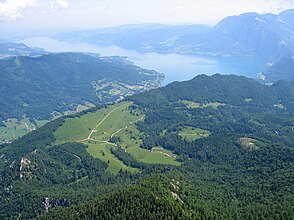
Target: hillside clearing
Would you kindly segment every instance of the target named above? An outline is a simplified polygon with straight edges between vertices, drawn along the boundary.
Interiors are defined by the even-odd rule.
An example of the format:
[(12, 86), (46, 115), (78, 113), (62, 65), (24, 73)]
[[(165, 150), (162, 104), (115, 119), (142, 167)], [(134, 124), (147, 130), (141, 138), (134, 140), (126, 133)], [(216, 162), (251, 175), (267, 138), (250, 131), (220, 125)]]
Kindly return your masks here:
[[(144, 120), (144, 116), (137, 110), (131, 110), (130, 107), (133, 104), (130, 102), (124, 102), (113, 105), (110, 105), (95, 112), (86, 114), (80, 117), (66, 119), (64, 123), (54, 134), (57, 140), (56, 140), (55, 144), (59, 144), (69, 142), (80, 142), (89, 146), (87, 149), (88, 153), (94, 157), (100, 159), (108, 164), (107, 171), (115, 175), (122, 169), (133, 173), (140, 171), (138, 169), (127, 166), (112, 154), (110, 150), (112, 148), (117, 149), (118, 145), (133, 156), (139, 161), (149, 164), (163, 164), (180, 165), (180, 163), (176, 161), (176, 157), (173, 153), (162, 148), (155, 148), (151, 151), (141, 148), (140, 145), (142, 142), (139, 137), (141, 135), (136, 126), (136, 122)], [(118, 138), (122, 141), (118, 143), (111, 143), (110, 140), (114, 138)]]
[(112, 173), (110, 174), (116, 175), (120, 170), (127, 171), (134, 173), (139, 172), (139, 169), (128, 166), (127, 166), (121, 161), (112, 154), (110, 150), (112, 148), (116, 148), (115, 146), (104, 143), (90, 143), (85, 141), (84, 144), (88, 145), (87, 152), (95, 158), (97, 158), (108, 164), (106, 171)]
[(129, 128), (124, 130), (115, 136), (120, 138), (120, 140), (119, 145), (126, 150), (126, 152), (131, 154), (132, 155), (138, 160), (145, 163), (150, 164), (164, 164), (177, 165), (177, 166), (181, 164), (181, 163), (175, 160), (177, 156), (170, 151), (162, 148), (163, 147), (155, 147), (150, 151), (146, 149), (141, 148), (140, 146), (142, 143), (142, 139), (141, 141), (140, 137), (142, 134), (137, 128), (134, 124), (127, 127)]
[(195, 108), (205, 108), (212, 107), (214, 109), (218, 109), (218, 107), (223, 106), (227, 105), (226, 104), (218, 102), (211, 102), (203, 104), (191, 101), (186, 100), (182, 100), (178, 102), (185, 104), (187, 107), (188, 108), (192, 109)]
[(199, 128), (189, 127), (188, 126), (183, 128), (179, 131), (179, 134), (180, 136), (188, 141), (194, 141), (201, 138), (205, 138), (209, 136), (210, 134), (210, 132)]

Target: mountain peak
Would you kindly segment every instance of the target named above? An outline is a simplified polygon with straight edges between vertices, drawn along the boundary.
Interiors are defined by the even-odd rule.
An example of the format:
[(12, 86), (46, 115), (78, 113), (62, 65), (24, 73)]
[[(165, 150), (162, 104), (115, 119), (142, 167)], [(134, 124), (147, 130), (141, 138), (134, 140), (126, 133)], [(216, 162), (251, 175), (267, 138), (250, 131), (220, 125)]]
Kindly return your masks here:
[(290, 9), (280, 12), (279, 16), (285, 16), (294, 15), (294, 9)]

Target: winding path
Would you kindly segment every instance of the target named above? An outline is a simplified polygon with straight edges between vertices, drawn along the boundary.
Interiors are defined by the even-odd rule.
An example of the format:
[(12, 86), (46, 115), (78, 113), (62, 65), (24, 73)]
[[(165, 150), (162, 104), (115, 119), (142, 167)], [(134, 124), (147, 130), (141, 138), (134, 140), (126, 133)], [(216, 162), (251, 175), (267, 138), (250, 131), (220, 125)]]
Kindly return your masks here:
[(62, 149), (59, 149), (62, 151), (75, 157), (79, 160), (80, 164), (82, 161), (81, 157), (75, 154), (69, 152)]
[(112, 113), (120, 107), (123, 106), (122, 104), (121, 106), (119, 106), (109, 112), (99, 123), (99, 124), (96, 125), (95, 129), (93, 129), (92, 129), (90, 134), (89, 135), (87, 139), (89, 140), (90, 139), (92, 134), (93, 134), (95, 130), (96, 129), (108, 118)]
[(167, 153), (163, 152), (159, 149), (154, 150), (154, 148), (152, 148), (151, 152), (163, 154), (163, 155), (168, 157), (171, 158), (176, 158), (176, 156), (172, 156)]
[[(118, 145), (114, 143), (110, 142), (110, 140), (113, 136), (117, 134), (123, 130), (125, 130), (129, 127), (128, 126), (137, 122), (144, 119), (144, 116), (140, 117), (142, 118), (137, 119), (134, 121), (129, 122), (129, 124), (122, 128), (121, 128), (112, 134), (108, 140), (98, 140), (91, 138), (91, 136), (94, 131), (94, 129), (93, 129), (88, 137), (88, 138), (79, 141), (81, 142), (89, 140), (91, 141), (103, 143), (117, 147), (121, 148), (122, 149), (126, 152), (126, 149), (125, 149)], [(104, 122), (107, 117), (109, 117), (112, 112), (118, 108), (118, 107), (114, 109), (113, 109), (96, 127), (97, 128)], [(124, 167), (126, 166), (122, 163)], [(121, 107), (120, 105), (119, 107)]]
[(125, 130), (127, 129), (129, 125), (133, 124), (144, 119), (144, 116), (142, 116), (142, 117), (134, 121), (129, 122), (129, 124), (123, 128), (121, 128), (117, 131), (113, 133), (110, 137), (111, 138), (115, 135), (119, 133), (120, 131)]

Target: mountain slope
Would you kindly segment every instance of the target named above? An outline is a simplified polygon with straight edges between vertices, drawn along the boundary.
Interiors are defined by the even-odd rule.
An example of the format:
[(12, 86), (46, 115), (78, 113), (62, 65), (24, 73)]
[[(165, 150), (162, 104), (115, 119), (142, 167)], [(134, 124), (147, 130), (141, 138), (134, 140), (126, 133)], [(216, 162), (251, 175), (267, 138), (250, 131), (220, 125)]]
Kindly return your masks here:
[(160, 219), (164, 218), (171, 219), (191, 219), (191, 215), (188, 210), (185, 210), (182, 206), (181, 201), (173, 198), (174, 189), (171, 189), (174, 183), (170, 182), (170, 179), (163, 176), (153, 176), (142, 181), (136, 185), (130, 186), (111, 194), (102, 200), (88, 202), (86, 208), (79, 206), (66, 210), (62, 209), (51, 212), (44, 216), (44, 219), (71, 219), (74, 212), (77, 213), (76, 218), (81, 219), (89, 218), (94, 219), (114, 219), (118, 218), (127, 219)]
[[(294, 28), (293, 25), (289, 24), (289, 19), (282, 13), (279, 15), (268, 14), (262, 15), (255, 13), (248, 13), (237, 16), (227, 17), (221, 21), (200, 39), (195, 41), (201, 45), (198, 49), (207, 52), (221, 54), (227, 54), (233, 56), (250, 56), (257, 57), (269, 60), (274, 60), (283, 56), (293, 51), (294, 46), (293, 33)], [(294, 14), (294, 11), (289, 11), (288, 14)]]
[(289, 55), (284, 57), (267, 69), (262, 75), (264, 75), (265, 79), (263, 79), (267, 82), (272, 83), (277, 81), (281, 79), (294, 83), (294, 57), (293, 55)]
[(272, 86), (266, 86), (256, 82), (255, 80), (240, 76), (216, 74), (212, 76), (200, 75), (189, 81), (183, 82), (176, 82), (172, 83), (167, 86), (156, 91), (153, 91), (140, 95), (140, 98), (136, 99), (137, 96), (133, 96), (130, 100), (134, 101), (134, 97), (137, 104), (146, 106), (158, 104), (159, 105), (165, 105), (171, 102), (177, 102), (181, 100), (186, 100), (204, 105), (207, 103), (223, 103), (234, 106), (238, 106), (248, 110), (252, 109), (254, 111), (259, 108), (260, 110), (269, 111), (273, 109), (275, 103), (281, 102), (290, 108), (294, 97), (290, 89), (284, 93), (280, 92), (288, 87), (293, 89), (293, 86), (286, 83), (278, 82)]
[(63, 53), (61, 54), (50, 54), (37, 57), (19, 57), (0, 60), (1, 93), (0, 97), (1, 103), (0, 117), (3, 119), (14, 117), (21, 118), (25, 115), (29, 117), (36, 118), (49, 119), (52, 112), (55, 111), (63, 112), (67, 110), (75, 110), (76, 106), (88, 102), (96, 104), (104, 102), (117, 100), (123, 96), (131, 94), (160, 86), (164, 76), (153, 71), (145, 70), (135, 66), (120, 58), (106, 58), (76, 53)]
[[(294, 163), (293, 109), (294, 94), (288, 91), (294, 91), (294, 86), (281, 81), (269, 86), (260, 84), (254, 80), (239, 76), (201, 75), (187, 82), (173, 83), (165, 87), (129, 97), (129, 101), (125, 101), (112, 105), (102, 105), (79, 114), (60, 118), (51, 122), (11, 144), (0, 146), (0, 174), (1, 178), (0, 217), (6, 219), (21, 216), (25, 218), (42, 217), (46, 219), (64, 218), (69, 219), (82, 218), (86, 219), (104, 217), (115, 218), (117, 213), (123, 213), (132, 217), (152, 219), (160, 215), (168, 218), (215, 219), (248, 219), (253, 218), (276, 219), (289, 219), (293, 214), (293, 171)], [(113, 172), (108, 168), (120, 166), (117, 172)], [(177, 164), (166, 161), (176, 160)], [(288, 89), (284, 90), (286, 84)]]
[(62, 53), (58, 54), (50, 54), (34, 57), (22, 56), (0, 59), (0, 100), (1, 104), (0, 111), (0, 144), (13, 140), (38, 127), (43, 125), (47, 121), (65, 114), (70, 114), (84, 110), (97, 104), (111, 102), (120, 100), (127, 96), (161, 86), (164, 76), (154, 71), (139, 68), (121, 57), (101, 57), (92, 54), (70, 53)]

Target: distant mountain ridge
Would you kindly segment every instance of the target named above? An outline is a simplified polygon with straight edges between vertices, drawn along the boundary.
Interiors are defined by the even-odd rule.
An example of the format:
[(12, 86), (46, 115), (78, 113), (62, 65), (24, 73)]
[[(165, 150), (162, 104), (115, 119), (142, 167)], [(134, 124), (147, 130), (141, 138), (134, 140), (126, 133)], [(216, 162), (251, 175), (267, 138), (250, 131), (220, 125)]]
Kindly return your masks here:
[(81, 42), (85, 42), (93, 44), (104, 45), (115, 44), (123, 48), (133, 50), (137, 50), (143, 52), (155, 52), (153, 51), (164, 53), (173, 52), (175, 46), (177, 41), (187, 38), (193, 39), (195, 35), (203, 32), (209, 30), (209, 26), (203, 25), (179, 25), (171, 26), (173, 25), (153, 24), (138, 24), (136, 25), (124, 25), (116, 27), (105, 28), (94, 30), (70, 32), (58, 34), (52, 37), (59, 40), (69, 41), (76, 43)]
[(249, 13), (228, 17), (221, 21), (207, 33), (204, 34), (201, 39), (194, 42), (201, 44), (197, 49), (204, 52), (209, 51), (212, 53), (228, 55), (243, 56), (249, 56), (265, 58), (270, 60), (279, 58), (293, 51), (294, 45), (294, 28), (292, 20), (286, 15), (294, 16), (294, 10), (283, 12), (278, 15), (268, 14), (261, 15), (256, 13)]
[(10, 42), (6, 40), (0, 39), (0, 59), (3, 58), (14, 56), (33, 56), (42, 55), (46, 53), (47, 52), (42, 49), (38, 48), (33, 48), (29, 47), (22, 43), (16, 43)]
[(294, 51), (294, 10), (287, 10), (278, 15), (270, 14), (244, 13), (238, 16), (231, 16), (223, 19), (215, 26), (211, 28), (203, 25), (178, 25), (173, 26), (156, 24), (150, 25), (126, 25), (118, 27), (86, 31), (64, 33), (53, 36), (55, 39), (76, 42), (85, 42), (95, 44), (115, 44), (123, 48), (128, 49), (137, 50), (143, 52), (176, 53), (199, 54), (217, 56), (237, 56), (254, 57), (269, 61), (277, 60), (282, 57)]
[[(187, 100), (199, 103), (209, 103), (218, 102), (240, 107), (241, 105), (244, 109), (259, 108), (259, 110), (267, 111), (267, 109), (275, 109), (274, 103), (278, 103), (281, 102), (290, 112), (294, 113), (294, 107), (293, 103), (294, 99), (294, 86), (285, 81), (279, 81), (270, 86), (267, 86), (257, 82), (253, 79), (247, 78), (242, 76), (230, 75), (224, 75), (216, 74), (211, 76), (199, 75), (191, 80), (183, 82), (174, 82), (162, 88), (150, 92), (132, 96), (130, 99), (142, 105), (147, 106), (151, 103), (154, 105), (156, 104), (161, 105), (172, 102), (176, 102), (180, 100)], [(251, 101), (244, 101), (249, 97)]]
[(289, 55), (282, 58), (282, 59), (272, 65), (261, 75), (262, 79), (266, 82), (271, 83), (275, 82), (281, 79), (294, 83), (294, 55)]

